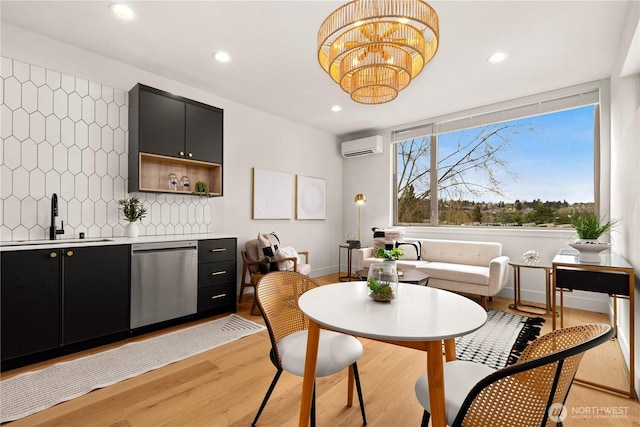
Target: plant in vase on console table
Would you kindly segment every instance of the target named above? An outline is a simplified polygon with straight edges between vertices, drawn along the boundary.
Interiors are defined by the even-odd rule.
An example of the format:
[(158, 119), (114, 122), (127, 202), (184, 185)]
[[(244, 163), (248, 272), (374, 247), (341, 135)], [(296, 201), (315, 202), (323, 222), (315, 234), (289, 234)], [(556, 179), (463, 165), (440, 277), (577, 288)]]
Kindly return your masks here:
[(579, 260), (583, 262), (600, 262), (599, 252), (609, 248), (611, 243), (601, 242), (597, 240), (601, 235), (612, 230), (617, 223), (615, 220), (608, 220), (606, 223), (603, 218), (598, 217), (595, 213), (588, 211), (581, 211), (583, 212), (572, 213), (569, 217), (578, 237), (577, 241), (568, 244), (579, 251)]

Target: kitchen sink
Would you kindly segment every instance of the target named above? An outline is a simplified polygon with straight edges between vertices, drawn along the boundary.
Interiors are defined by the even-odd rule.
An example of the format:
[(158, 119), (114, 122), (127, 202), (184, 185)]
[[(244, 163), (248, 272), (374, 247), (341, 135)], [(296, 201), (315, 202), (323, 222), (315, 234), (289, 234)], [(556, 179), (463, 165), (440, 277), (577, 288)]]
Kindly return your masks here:
[(5, 246), (20, 246), (43, 245), (63, 245), (73, 243), (80, 243), (103, 242), (109, 242), (114, 240), (106, 238), (86, 238), (84, 239), (71, 239), (49, 240), (41, 240), (27, 241), (29, 240), (20, 241), (2, 242), (0, 245)]

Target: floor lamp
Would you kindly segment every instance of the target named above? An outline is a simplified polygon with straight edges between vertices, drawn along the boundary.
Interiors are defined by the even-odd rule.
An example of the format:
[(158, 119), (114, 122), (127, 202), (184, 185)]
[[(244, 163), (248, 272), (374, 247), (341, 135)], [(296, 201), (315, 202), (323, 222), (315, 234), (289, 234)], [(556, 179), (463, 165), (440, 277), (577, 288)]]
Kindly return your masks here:
[(355, 204), (358, 208), (358, 242), (360, 242), (361, 234), (361, 207), (366, 204), (366, 197), (362, 194), (357, 194), (354, 199)]

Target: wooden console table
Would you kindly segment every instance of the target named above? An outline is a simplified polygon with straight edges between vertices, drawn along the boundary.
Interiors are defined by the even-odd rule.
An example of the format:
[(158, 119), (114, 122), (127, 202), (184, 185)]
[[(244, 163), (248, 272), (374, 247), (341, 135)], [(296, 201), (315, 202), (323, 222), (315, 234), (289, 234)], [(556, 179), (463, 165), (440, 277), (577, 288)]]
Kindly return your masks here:
[[(616, 330), (615, 336), (617, 340), (617, 298), (629, 299), (629, 323), (630, 327), (629, 364), (629, 390), (623, 390), (575, 378), (576, 382), (585, 384), (611, 392), (625, 395), (632, 399), (637, 397), (634, 384), (634, 351), (635, 329), (634, 296), (635, 276), (633, 267), (621, 256), (614, 252), (606, 251), (600, 254), (600, 263), (585, 263), (578, 260), (578, 251), (571, 249), (561, 249), (552, 260), (552, 312), (556, 312), (556, 292), (560, 291), (560, 327), (563, 328), (563, 292), (576, 290), (608, 294), (613, 299), (614, 315), (613, 325)], [(556, 330), (556, 317), (552, 315), (552, 328)]]

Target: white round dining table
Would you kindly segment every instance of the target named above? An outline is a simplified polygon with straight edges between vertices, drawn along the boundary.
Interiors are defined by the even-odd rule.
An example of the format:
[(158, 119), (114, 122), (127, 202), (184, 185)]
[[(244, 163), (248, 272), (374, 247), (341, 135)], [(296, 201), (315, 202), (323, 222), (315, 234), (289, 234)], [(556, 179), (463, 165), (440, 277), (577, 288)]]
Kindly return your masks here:
[(473, 300), (448, 291), (418, 285), (399, 283), (397, 297), (388, 302), (376, 302), (367, 295), (365, 281), (359, 282), (343, 282), (320, 286), (304, 293), (298, 300), (298, 306), (310, 320), (299, 426), (307, 426), (309, 422), (319, 334), (319, 329), (323, 328), (427, 351), (427, 366), (431, 402), (431, 420), (434, 427), (445, 426), (444, 380), (443, 375), (442, 340), (446, 340), (447, 360), (455, 358), (455, 338), (472, 332), (483, 326), (487, 319), (486, 311)]

